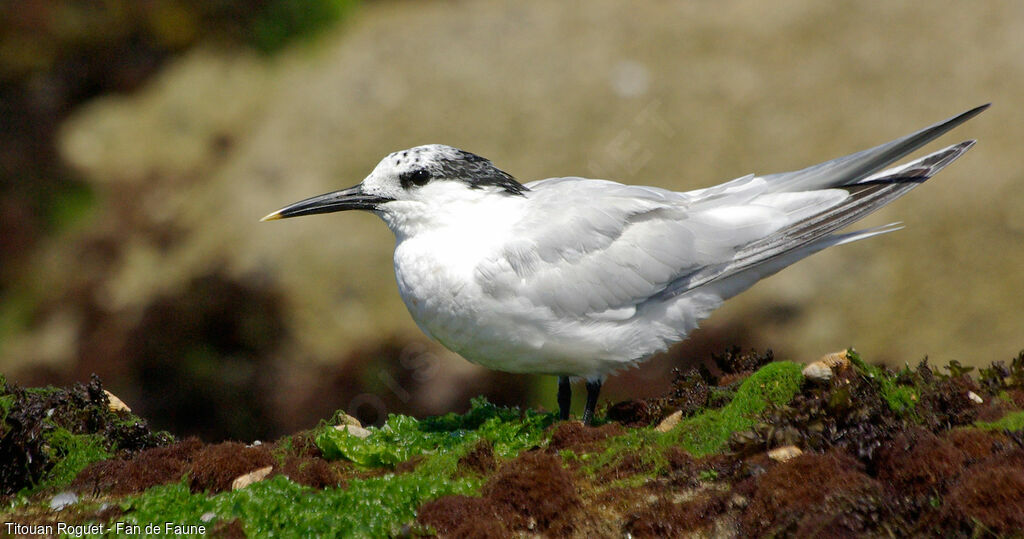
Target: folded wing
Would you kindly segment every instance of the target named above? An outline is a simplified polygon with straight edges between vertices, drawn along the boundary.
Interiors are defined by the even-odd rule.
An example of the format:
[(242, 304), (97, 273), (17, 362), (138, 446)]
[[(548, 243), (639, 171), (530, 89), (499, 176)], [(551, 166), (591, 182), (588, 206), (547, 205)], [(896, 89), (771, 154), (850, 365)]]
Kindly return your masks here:
[(525, 307), (549, 309), (555, 316), (597, 321), (628, 320), (645, 308), (668, 301), (714, 283), (729, 283), (714, 290), (721, 301), (751, 285), (755, 281), (823, 248), (891, 230), (887, 229), (840, 235), (833, 233), (898, 198), (958, 158), (974, 144), (972, 140), (954, 145), (903, 166), (877, 171), (985, 109), (981, 107), (881, 146), (794, 172), (742, 178), (711, 188), (684, 193), (582, 178), (559, 178), (530, 183), (531, 213), (517, 225), (512, 241), (477, 268), (478, 281), (487, 293), (502, 299), (516, 298)]

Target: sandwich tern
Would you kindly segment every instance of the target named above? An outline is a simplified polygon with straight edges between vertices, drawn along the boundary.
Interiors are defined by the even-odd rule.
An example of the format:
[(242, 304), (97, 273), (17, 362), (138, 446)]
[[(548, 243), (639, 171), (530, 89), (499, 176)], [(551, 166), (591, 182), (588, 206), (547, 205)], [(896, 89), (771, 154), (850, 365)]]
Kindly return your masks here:
[(367, 210), (379, 216), (395, 235), (394, 268), (400, 295), (418, 326), (429, 336), (470, 361), (498, 371), (558, 375), (559, 417), (569, 419), (572, 380), (585, 379), (587, 394), (583, 422), (591, 425), (601, 385), (607, 374), (639, 362), (681, 340), (724, 301), (766, 277), (822, 249), (901, 229), (898, 223), (847, 233), (835, 233), (908, 192), (965, 153), (976, 141), (961, 142), (899, 167), (884, 168), (986, 109), (984, 105), (888, 143), (793, 172), (745, 176), (717, 186), (685, 192), (576, 177), (551, 178), (523, 184), (479, 155), (436, 143), (388, 154), (359, 185), (293, 203), (264, 217), (263, 221), (344, 210)]

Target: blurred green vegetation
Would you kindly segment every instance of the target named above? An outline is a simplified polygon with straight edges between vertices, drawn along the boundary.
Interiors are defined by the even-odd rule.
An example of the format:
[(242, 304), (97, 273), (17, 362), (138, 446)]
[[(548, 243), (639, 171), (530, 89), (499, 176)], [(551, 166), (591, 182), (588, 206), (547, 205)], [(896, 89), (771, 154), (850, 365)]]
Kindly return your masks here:
[[(307, 38), (341, 19), (359, 4), (359, 0), (155, 0), (143, 2), (132, 0), (113, 0), (102, 2), (70, 0), (32, 0), (2, 3), (0, 10), (0, 81), (20, 81), (29, 76), (58, 72), (73, 66), (84, 67), (92, 87), (79, 89), (84, 93), (93, 95), (109, 90), (130, 89), (148, 72), (145, 67), (154, 67), (168, 55), (209, 39), (251, 46), (263, 52), (275, 53), (296, 40)], [(108, 66), (94, 65), (102, 58), (117, 60)]]
[(134, 91), (166, 62), (201, 42), (250, 47), (265, 54), (275, 54), (294, 42), (309, 38), (344, 17), (359, 4), (358, 0), (153, 0), (149, 1), (121, 0), (94, 2), (75, 0), (28, 0), (0, 3), (0, 127), (0, 206), (5, 216), (0, 222), (0, 250), (7, 266), (0, 271), (0, 295), (15, 278), (19, 263), (41, 238), (64, 229), (86, 214), (96, 199), (88, 185), (57, 156), (55, 138), (59, 124), (83, 102), (104, 94)]
[(975, 423), (976, 427), (987, 430), (1024, 431), (1024, 411), (1018, 411), (1010, 413), (995, 421), (987, 422), (980, 421)]
[(315, 34), (326, 27), (341, 19), (359, 4), (359, 0), (269, 0), (263, 10), (253, 20), (249, 34), (249, 40), (257, 49), (265, 53), (276, 52), (298, 38), (304, 38)]

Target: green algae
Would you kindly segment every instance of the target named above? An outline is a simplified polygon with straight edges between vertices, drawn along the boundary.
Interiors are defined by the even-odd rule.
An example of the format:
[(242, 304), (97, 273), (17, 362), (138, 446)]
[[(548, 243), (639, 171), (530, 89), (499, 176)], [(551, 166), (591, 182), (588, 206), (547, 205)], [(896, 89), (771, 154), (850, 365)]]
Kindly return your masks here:
[(732, 400), (722, 408), (707, 410), (684, 420), (675, 428), (667, 434), (668, 439), (695, 456), (702, 456), (723, 451), (727, 446), (729, 438), (733, 433), (746, 430), (753, 426), (756, 418), (770, 405), (785, 405), (798, 393), (803, 382), (802, 365), (786, 361), (768, 363), (743, 381)]
[(979, 421), (974, 423), (976, 427), (987, 430), (1024, 431), (1024, 411), (1018, 411), (1016, 412), (1008, 413), (998, 420), (990, 422), (983, 422)]
[(278, 52), (292, 42), (314, 36), (337, 21), (345, 18), (361, 3), (357, 0), (270, 0), (253, 22), (250, 32), (250, 41), (256, 49), (266, 54), (272, 54)]
[(120, 506), (127, 513), (118, 520), (142, 525), (153, 522), (172, 522), (185, 525), (205, 525), (208, 531), (219, 522), (240, 521), (246, 534), (252, 537), (292, 536), (300, 532), (306, 536), (382, 537), (400, 533), (403, 527), (413, 522), (416, 509), (425, 502), (450, 494), (471, 495), (479, 490), (480, 480), (471, 478), (452, 478), (449, 472), (453, 467), (420, 466), (415, 472), (349, 480), (345, 488), (314, 489), (300, 485), (283, 476), (277, 476), (242, 489), (209, 496), (204, 493), (191, 493), (187, 481), (150, 488), (141, 495), (130, 498)]
[(698, 479), (702, 481), (709, 481), (707, 482), (718, 480), (719, 476), (718, 472), (712, 469), (702, 470), (698, 475)]
[(30, 496), (43, 491), (58, 491), (68, 486), (81, 471), (91, 463), (112, 458), (112, 453), (105, 449), (103, 437), (97, 434), (74, 434), (64, 428), (57, 428), (44, 434), (45, 444), (43, 457), (53, 463), (36, 481), (22, 488), (12, 495), (8, 501), (12, 508), (30, 503)]
[(134, 450), (163, 445), (171, 441), (170, 434), (150, 432), (144, 421), (129, 413), (112, 411), (99, 381), (95, 376), (87, 385), (77, 384), (67, 389), (53, 387), (21, 388), (0, 377), (0, 495), (14, 495), (21, 501), (38, 492), (61, 489), (69, 485), (78, 473), (91, 463), (108, 459), (120, 449)]
[(581, 469), (590, 476), (604, 474), (614, 477), (624, 475), (628, 477), (617, 477), (618, 482), (625, 480), (626, 484), (620, 486), (629, 486), (633, 480), (647, 480), (663, 474), (668, 470), (668, 462), (663, 451), (672, 444), (672, 437), (649, 428), (636, 428), (618, 436), (608, 438), (601, 453), (579, 456), (579, 461), (584, 464)]
[(362, 466), (371, 467), (394, 466), (413, 457), (453, 448), (462, 441), (454, 439), (422, 432), (416, 419), (400, 415), (391, 415), (381, 428), (370, 428), (371, 434), (365, 438), (351, 434), (346, 430), (339, 430), (329, 426), (321, 427), (315, 438), (315, 442), (325, 458), (333, 460), (344, 458)]
[(871, 379), (877, 384), (883, 398), (892, 411), (902, 415), (911, 414), (919, 401), (919, 391), (915, 386), (898, 384), (897, 380), (901, 379), (901, 374), (910, 374), (910, 369), (906, 368), (903, 372), (896, 375), (891, 375), (882, 368), (867, 364), (853, 348), (847, 350), (847, 356), (858, 372)]
[[(0, 425), (3, 425), (6, 421), (7, 417), (15, 403), (15, 397), (9, 394), (0, 395)], [(0, 386), (5, 383), (4, 377), (0, 374)]]
[(883, 388), (883, 395), (889, 408), (895, 412), (900, 413), (906, 413), (911, 411), (916, 405), (918, 398), (917, 392), (914, 387), (906, 386), (891, 386), (893, 387)]
[(526, 448), (538, 445), (545, 439), (544, 430), (556, 420), (554, 414), (531, 411), (521, 412), (517, 408), (501, 407), (490, 403), (484, 398), (472, 399), (470, 411), (461, 415), (451, 413), (421, 421), (408, 416), (391, 415), (381, 428), (370, 427), (370, 436), (363, 438), (327, 425), (320, 427), (314, 441), (327, 459), (343, 458), (366, 467), (391, 467), (417, 456), (427, 456), (443, 452), (455, 452), (463, 454), (480, 439), (490, 441), (497, 456), (509, 458)]
[(256, 483), (244, 489), (209, 496), (203, 493), (190, 493), (187, 482), (151, 488), (141, 495), (131, 498), (122, 505), (127, 514), (122, 520), (139, 523), (172, 521), (186, 524), (201, 524), (204, 514), (208, 530), (219, 521), (228, 522), (237, 519), (249, 536), (287, 535), (297, 529), (314, 536), (361, 536), (372, 537), (394, 535), (414, 521), (416, 508), (428, 501), (450, 494), (476, 495), (484, 480), (473, 474), (459, 474), (458, 461), (481, 440), (490, 441), (497, 456), (510, 459), (523, 450), (543, 444), (546, 434), (544, 430), (555, 421), (555, 415), (493, 405), (483, 398), (477, 398), (466, 414), (449, 414), (420, 421), (407, 416), (391, 415), (382, 427), (369, 427), (370, 435), (362, 438), (325, 424), (319, 427), (313, 439), (325, 458), (348, 460), (366, 468), (393, 468), (400, 463), (415, 462), (413, 472), (391, 473), (376, 477), (347, 479), (344, 486), (319, 490), (304, 487), (282, 476)]
[(98, 434), (73, 434), (65, 428), (57, 428), (45, 435), (51, 460), (56, 464), (44, 475), (39, 483), (23, 494), (27, 494), (47, 488), (59, 489), (70, 484), (80, 471), (92, 463), (110, 458), (112, 454), (104, 448), (104, 438)]
[(465, 438), (466, 442), (475, 442), (479, 440), (487, 440), (492, 444), (495, 455), (504, 458), (512, 458), (524, 449), (541, 445), (546, 439), (545, 430), (557, 421), (556, 414), (531, 410), (521, 412), (518, 408), (497, 406), (489, 402), (483, 397), (471, 399), (471, 408), (467, 413), (461, 415), (452, 413), (425, 419), (421, 423), (422, 431), (434, 433), (445, 433), (448, 437)]
[(564, 450), (562, 455), (581, 463), (581, 470), (592, 476), (603, 473), (607, 475), (607, 470), (620, 470), (629, 477), (615, 479), (613, 484), (628, 486), (651, 479), (667, 472), (669, 465), (664, 451), (669, 447), (678, 446), (697, 458), (727, 450), (731, 434), (751, 428), (760, 414), (771, 405), (785, 405), (799, 392), (804, 379), (801, 373), (803, 366), (792, 362), (782, 361), (767, 364), (743, 381), (730, 401), (720, 409), (706, 409), (681, 421), (675, 428), (665, 434), (649, 428), (630, 429), (625, 434), (607, 439), (603, 451), (593, 455), (576, 455)]

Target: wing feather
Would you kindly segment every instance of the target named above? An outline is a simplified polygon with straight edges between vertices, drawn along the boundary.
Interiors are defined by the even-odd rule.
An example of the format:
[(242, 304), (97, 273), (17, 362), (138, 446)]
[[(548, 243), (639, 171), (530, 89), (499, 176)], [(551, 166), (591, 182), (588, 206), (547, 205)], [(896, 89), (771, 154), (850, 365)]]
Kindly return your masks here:
[(477, 267), (477, 278), (486, 292), (498, 298), (515, 296), (564, 316), (601, 319), (631, 315), (636, 306), (663, 290), (682, 274), (730, 259), (737, 249), (788, 223), (787, 211), (765, 205), (688, 211), (693, 198), (685, 194), (593, 180), (562, 179), (530, 184), (531, 214), (519, 223), (502, 250)]

